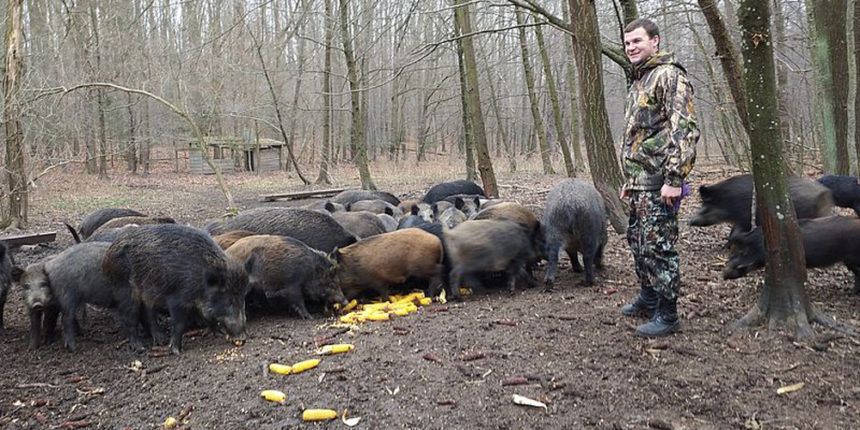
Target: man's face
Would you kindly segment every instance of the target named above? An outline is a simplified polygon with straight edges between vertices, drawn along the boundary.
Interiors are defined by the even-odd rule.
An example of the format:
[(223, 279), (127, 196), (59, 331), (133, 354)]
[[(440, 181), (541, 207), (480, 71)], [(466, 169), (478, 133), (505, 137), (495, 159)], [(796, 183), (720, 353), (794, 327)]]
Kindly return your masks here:
[(632, 64), (637, 64), (647, 59), (657, 52), (659, 43), (659, 36), (650, 38), (644, 28), (638, 27), (632, 31), (624, 34), (625, 53)]

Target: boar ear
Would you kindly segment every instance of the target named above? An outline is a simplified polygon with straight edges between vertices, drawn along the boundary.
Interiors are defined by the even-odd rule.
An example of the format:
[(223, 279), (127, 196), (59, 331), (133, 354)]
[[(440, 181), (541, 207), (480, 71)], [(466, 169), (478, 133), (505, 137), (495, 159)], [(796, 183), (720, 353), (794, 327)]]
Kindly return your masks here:
[(345, 206), (345, 210), (348, 212), (352, 211), (351, 210), (352, 203), (347, 203)]
[(419, 208), (417, 204), (413, 204), (410, 209), (410, 213), (411, 215), (415, 215), (417, 216), (419, 212)]
[(707, 185), (703, 185), (699, 187), (699, 192), (700, 196), (703, 201), (710, 200), (711, 194), (710, 190)]
[(431, 206), (431, 211), (435, 218), (436, 217), (437, 217), (439, 213), (438, 212), (438, 203), (433, 203)]
[(250, 275), (254, 270), (257, 265), (261, 260), (260, 256), (261, 252), (258, 247), (252, 251), (250, 255), (246, 260), (244, 264), (244, 268), (246, 273)]
[(394, 214), (393, 208), (386, 206), (384, 212), (386, 214), (390, 216), (393, 216)]
[(465, 203), (462, 198), (458, 197), (456, 197), (454, 201), (454, 205), (456, 209), (461, 210), (465, 205)]
[(331, 201), (326, 201), (324, 208), (325, 210), (331, 213), (333, 213), (337, 210), (336, 209), (334, 205)]
[(481, 208), (481, 202), (479, 197), (477, 196), (474, 197), (474, 202), (477, 210)]
[(11, 271), (11, 275), (14, 282), (20, 282), (21, 279), (24, 273), (24, 271), (21, 267), (15, 266), (13, 266)]
[(63, 222), (67, 229), (73, 237), (76, 243), (81, 243), (81, 241), (80, 237), (78, 233), (74, 227), (67, 223)]

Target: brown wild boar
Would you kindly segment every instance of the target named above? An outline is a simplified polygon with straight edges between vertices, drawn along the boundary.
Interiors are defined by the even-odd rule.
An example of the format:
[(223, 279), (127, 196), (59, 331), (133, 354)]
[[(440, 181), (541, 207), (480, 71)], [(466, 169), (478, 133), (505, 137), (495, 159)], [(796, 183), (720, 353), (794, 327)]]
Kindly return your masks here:
[(408, 228), (371, 237), (341, 249), (337, 249), (332, 252), (332, 258), (336, 263), (336, 278), (348, 300), (369, 292), (386, 298), (391, 288), (404, 284), (409, 279), (430, 281), (431, 286), (440, 282), (443, 252), (441, 241), (435, 236), (420, 229)]

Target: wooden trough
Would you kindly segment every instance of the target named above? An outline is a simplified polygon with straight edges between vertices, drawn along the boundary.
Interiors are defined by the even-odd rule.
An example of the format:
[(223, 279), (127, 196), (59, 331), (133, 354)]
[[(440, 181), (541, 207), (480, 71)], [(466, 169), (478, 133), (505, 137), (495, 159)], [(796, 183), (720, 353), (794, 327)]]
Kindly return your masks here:
[(33, 245), (52, 242), (56, 239), (56, 231), (51, 232), (26, 234), (6, 236), (0, 237), (0, 242), (5, 242), (9, 248), (17, 248), (24, 245)]
[(327, 189), (307, 191), (296, 192), (276, 194), (259, 195), (262, 202), (271, 202), (282, 199), (287, 200), (301, 199), (315, 197), (331, 197), (345, 190), (346, 189), (340, 188), (338, 189)]

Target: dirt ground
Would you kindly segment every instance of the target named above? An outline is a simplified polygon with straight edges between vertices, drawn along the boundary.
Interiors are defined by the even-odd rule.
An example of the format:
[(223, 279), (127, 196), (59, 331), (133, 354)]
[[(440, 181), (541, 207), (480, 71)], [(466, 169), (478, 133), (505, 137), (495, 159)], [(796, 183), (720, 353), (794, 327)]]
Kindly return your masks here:
[[(620, 316), (619, 307), (637, 293), (632, 261), (624, 238), (610, 231), (604, 268), (594, 288), (579, 287), (581, 277), (564, 264), (555, 290), (549, 293), (537, 288), (510, 294), (500, 291), (475, 294), (461, 303), (433, 304), (413, 315), (386, 322), (365, 323), (348, 331), (332, 327), (333, 317), (302, 321), (283, 315), (250, 315), (248, 343), (238, 349), (219, 336), (200, 332), (186, 335), (184, 355), (131, 354), (109, 313), (91, 309), (75, 354), (67, 353), (58, 342), (31, 352), (27, 347), (27, 320), (19, 290), (13, 289), (6, 307), (7, 336), (0, 338), (0, 427), (11, 429), (101, 428), (158, 429), (168, 416), (178, 417), (183, 428), (230, 429), (347, 428), (340, 420), (319, 424), (301, 423), (302, 408), (331, 408), (362, 419), (356, 428), (471, 429), (603, 428), (608, 429), (860, 429), (860, 341), (817, 326), (816, 341), (802, 344), (783, 334), (760, 331), (731, 332), (730, 327), (754, 303), (762, 273), (735, 281), (721, 281), (720, 272), (726, 257), (721, 248), (729, 227), (694, 228), (682, 225), (679, 247), (682, 258), (683, 289), (679, 307), (683, 326), (681, 333), (663, 340), (643, 340), (632, 335), (639, 321)], [(120, 206), (171, 216), (194, 227), (224, 213), (224, 200), (211, 177), (166, 173), (146, 177), (117, 174), (104, 181), (71, 172), (53, 173), (40, 179), (31, 205), (32, 231), (57, 230), (58, 241), (14, 253), (18, 264), (28, 264), (64, 249), (73, 242), (60, 222), (78, 222), (84, 214), (99, 207)], [(860, 329), (860, 297), (851, 293), (852, 277), (843, 267), (810, 271), (808, 288), (816, 306), (839, 321)], [(380, 163), (374, 169), (377, 185), (402, 197), (417, 197), (433, 183), (463, 176), (444, 161), (419, 165)], [(259, 206), (258, 194), (302, 189), (292, 173), (232, 174), (226, 177), (240, 208)], [(562, 177), (542, 175), (534, 168), (514, 174), (499, 172), (502, 197), (542, 207), (547, 190)], [(351, 353), (323, 358), (319, 368), (297, 375), (280, 376), (267, 373), (268, 362), (292, 363), (314, 357), (315, 339), (327, 336), (356, 345)], [(727, 175), (718, 168), (700, 166), (692, 185), (715, 182)], [(265, 389), (279, 389), (288, 395), (284, 405), (265, 402), (258, 394)], [(353, 186), (358, 182), (352, 169), (335, 170), (338, 185)], [(544, 402), (548, 409), (514, 405), (514, 393)], [(696, 193), (682, 207), (683, 220), (699, 206)], [(779, 395), (777, 388), (803, 382), (798, 391)], [(523, 385), (503, 385), (501, 381), (520, 376), (528, 381)]]

